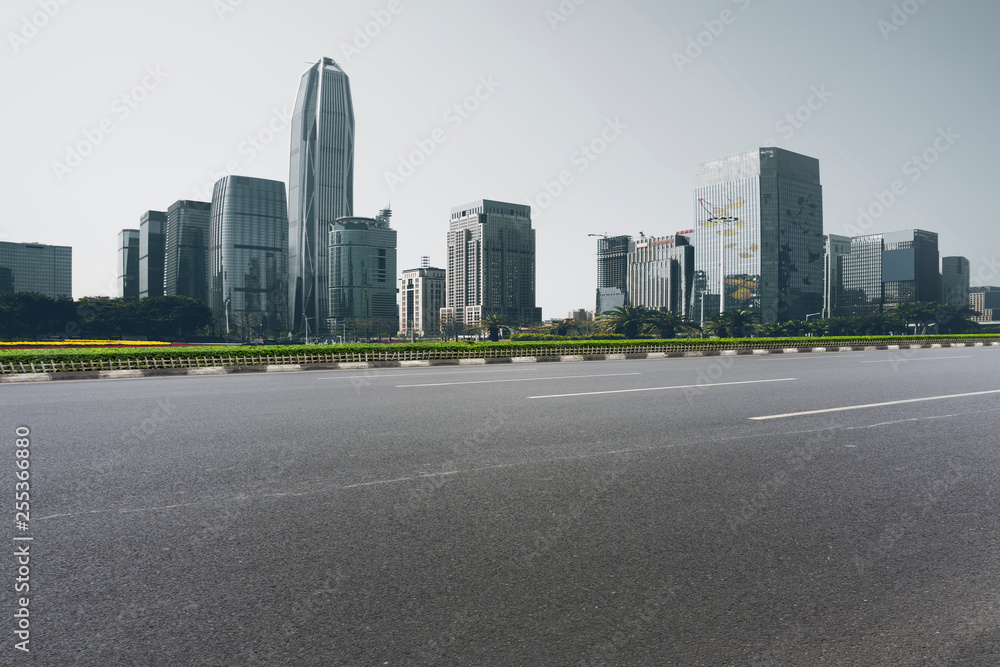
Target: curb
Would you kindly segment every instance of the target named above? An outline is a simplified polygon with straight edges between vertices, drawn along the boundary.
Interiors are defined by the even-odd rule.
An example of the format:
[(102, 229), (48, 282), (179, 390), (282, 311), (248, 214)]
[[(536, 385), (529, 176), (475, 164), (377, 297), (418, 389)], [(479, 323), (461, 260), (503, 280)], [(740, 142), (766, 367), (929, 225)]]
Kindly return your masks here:
[(283, 373), (309, 371), (366, 370), (381, 368), (422, 368), (442, 366), (479, 366), (497, 364), (523, 364), (565, 362), (641, 360), (659, 360), (673, 358), (684, 358), (787, 354), (813, 354), (860, 351), (898, 351), (902, 349), (926, 349), (984, 347), (1000, 347), (999, 342), (989, 344), (939, 343), (929, 344), (838, 347), (820, 347), (662, 352), (614, 354), (592, 354), (537, 357), (513, 357), (393, 361), (347, 362), (320, 364), (303, 364), (215, 367), (203, 367), (184, 369), (150, 369), (50, 372), (0, 375), (0, 384), (99, 379), (135, 379), (151, 377), (203, 376), (255, 373)]

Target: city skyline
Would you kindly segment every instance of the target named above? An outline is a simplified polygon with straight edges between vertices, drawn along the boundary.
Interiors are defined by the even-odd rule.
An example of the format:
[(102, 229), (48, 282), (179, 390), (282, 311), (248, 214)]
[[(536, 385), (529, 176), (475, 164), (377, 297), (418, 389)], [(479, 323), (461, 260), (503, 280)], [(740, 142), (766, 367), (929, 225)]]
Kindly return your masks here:
[[(581, 4), (564, 13), (558, 3), (510, 2), (501, 7), (444, 3), (326, 3), (300, 2), (287, 11), (241, 3), (179, 2), (155, 15), (122, 2), (64, 6), (27, 38), (37, 2), (8, 2), (1, 17), (11, 36), (0, 75), (34, 104), (0, 112), (12, 136), (3, 175), (10, 192), (0, 233), (5, 240), (74, 246), (74, 296), (115, 294), (117, 276), (108, 241), (158, 202), (208, 199), (214, 182), (227, 172), (286, 181), (295, 80), (320, 57), (334, 58), (350, 75), (358, 124), (355, 197), (358, 210), (379, 210), (391, 200), (399, 233), (399, 266), (417, 266), (421, 255), (442, 256), (448, 208), (481, 195), (531, 205), (538, 236), (538, 302), (548, 317), (593, 305), (596, 246), (587, 233), (669, 235), (692, 226), (690, 202), (694, 165), (755, 146), (774, 145), (818, 158), (823, 166), (825, 233), (855, 235), (918, 228), (940, 231), (942, 256), (968, 256), (972, 285), (998, 283), (1000, 234), (979, 212), (1000, 138), (990, 112), (1000, 100), (991, 80), (1000, 56), (991, 39), (1000, 21), (991, 2), (915, 5), (915, 12), (895, 15), (892, 2), (837, 4), (721, 2), (716, 6), (639, 2)], [(190, 33), (194, 48), (180, 50), (170, 34)], [(244, 37), (257, 33), (276, 35), (270, 47)], [(579, 277), (567, 286), (562, 278), (573, 270)]]

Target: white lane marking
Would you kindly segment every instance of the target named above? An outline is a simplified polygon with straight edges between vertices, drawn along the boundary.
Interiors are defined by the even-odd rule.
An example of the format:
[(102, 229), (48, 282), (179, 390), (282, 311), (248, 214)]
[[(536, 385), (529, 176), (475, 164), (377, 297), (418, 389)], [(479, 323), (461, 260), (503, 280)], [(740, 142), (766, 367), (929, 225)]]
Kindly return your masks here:
[(497, 380), (466, 381), (456, 382), (434, 383), (403, 385), (397, 385), (397, 388), (428, 387), (457, 385), (478, 384), (503, 383), (548, 380), (556, 380), (603, 377), (615, 377), (624, 376), (639, 375), (642, 373), (633, 373), (602, 374), (588, 375), (580, 375), (549, 377), (538, 377)]
[(943, 360), (967, 358), (971, 358), (971, 355), (961, 355), (963, 356), (945, 357), (913, 358), (903, 358), (883, 360), (865, 361), (860, 363), (897, 363), (913, 361)]
[(947, 399), (994, 394), (1000, 393), (1000, 389), (993, 390), (927, 397), (849, 406), (781, 414), (748, 418), (752, 420), (759, 421), (793, 417), (827, 413), (847, 411), (887, 406)]
[[(455, 374), (480, 374), (488, 372), (494, 373), (536, 371), (541, 369), (533, 367), (529, 368), (522, 366), (515, 368), (491, 368), (485, 369), (479, 366), (473, 367), (465, 367), (465, 370), (445, 371), (426, 371), (422, 374), (431, 376)], [(378, 369), (372, 368), (369, 375), (358, 376), (334, 375), (316, 378), (317, 380), (366, 379), (370, 379), (374, 377), (382, 378), (397, 377), (414, 377), (414, 372), (398, 373), (383, 373)], [(326, 370), (319, 370), (313, 372), (330, 372)]]
[(708, 383), (689, 385), (654, 387), (619, 390), (611, 390), (551, 395), (529, 396), (528, 399), (537, 399), (571, 397), (582, 396), (612, 394), (650, 391), (695, 388), (710, 388), (714, 387), (764, 383), (794, 381), (798, 378), (781, 378), (779, 379), (773, 379), (746, 381), (715, 383)]
[(884, 426), (912, 422), (965, 416), (956, 412), (956, 414), (930, 416), (883, 422), (868, 425), (849, 427), (843, 427), (843, 430), (858, 430), (869, 429)]

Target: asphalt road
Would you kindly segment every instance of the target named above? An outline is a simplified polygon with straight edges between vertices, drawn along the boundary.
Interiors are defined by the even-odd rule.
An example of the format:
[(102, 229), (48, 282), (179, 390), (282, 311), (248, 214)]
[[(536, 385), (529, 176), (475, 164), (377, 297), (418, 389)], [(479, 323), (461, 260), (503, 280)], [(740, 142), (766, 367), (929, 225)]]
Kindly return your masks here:
[[(767, 356), (266, 374), (0, 385), (1, 499), (9, 514), (0, 541), (0, 664), (65, 665), (996, 665), (1000, 659), (1000, 350), (967, 348)], [(15, 428), (30, 429), (30, 529), (14, 526)], [(30, 543), (30, 654), (15, 649), (17, 549)]]

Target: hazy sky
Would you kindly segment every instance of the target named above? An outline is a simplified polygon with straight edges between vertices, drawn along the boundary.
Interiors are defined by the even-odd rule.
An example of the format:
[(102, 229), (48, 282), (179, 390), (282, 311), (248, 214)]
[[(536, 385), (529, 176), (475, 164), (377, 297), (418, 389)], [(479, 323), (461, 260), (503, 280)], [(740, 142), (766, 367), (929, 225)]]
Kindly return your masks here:
[(758, 146), (775, 145), (820, 159), (826, 233), (853, 234), (919, 228), (939, 232), (942, 255), (965, 255), (972, 263), (973, 284), (1000, 284), (1000, 225), (993, 210), (982, 203), (998, 189), (1000, 145), (1000, 3), (995, 0), (710, 0), (390, 0), (174, 0), (164, 4), (131, 0), (4, 0), (0, 8), (3, 154), (0, 240), (70, 245), (74, 248), (73, 296), (115, 294), (116, 233), (137, 226), (143, 210), (164, 210), (177, 199), (209, 199), (213, 182), (227, 172), (288, 181), (289, 117), (301, 74), (323, 55), (339, 61), (351, 78), (356, 115), (355, 215), (373, 215), (391, 200), (401, 270), (419, 265), (422, 254), (443, 267), (449, 209), (482, 197), (531, 204), (537, 236), (537, 297), (545, 318), (564, 317), (572, 308), (594, 309), (596, 240), (589, 233), (666, 235), (693, 226), (693, 170), (698, 163)]

